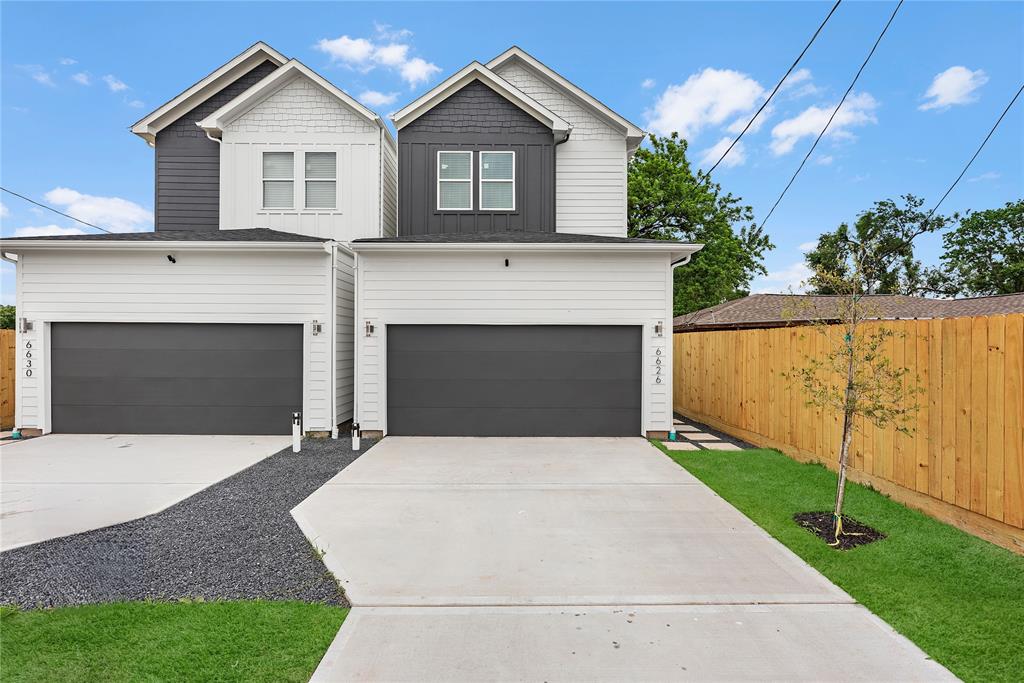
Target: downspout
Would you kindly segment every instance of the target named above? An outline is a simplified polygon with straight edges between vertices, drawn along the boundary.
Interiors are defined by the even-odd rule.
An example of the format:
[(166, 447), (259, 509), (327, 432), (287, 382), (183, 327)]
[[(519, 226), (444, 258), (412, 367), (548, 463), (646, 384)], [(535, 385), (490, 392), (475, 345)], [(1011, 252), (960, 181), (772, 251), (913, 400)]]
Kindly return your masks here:
[(359, 302), (360, 298), (359, 287), (359, 253), (352, 249), (353, 265), (353, 387), (352, 410), (352, 426), (353, 450), (355, 450), (360, 432), (358, 418), (358, 405), (360, 393), (359, 385), (360, 375), (360, 367), (358, 359), (361, 340), (359, 335), (360, 327)]

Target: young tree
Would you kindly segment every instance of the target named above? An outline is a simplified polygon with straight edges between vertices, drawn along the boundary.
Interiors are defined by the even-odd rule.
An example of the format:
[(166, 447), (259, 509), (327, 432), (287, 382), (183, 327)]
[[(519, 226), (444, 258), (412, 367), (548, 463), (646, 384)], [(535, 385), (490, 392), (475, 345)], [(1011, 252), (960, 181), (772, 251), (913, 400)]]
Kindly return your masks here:
[(686, 156), (687, 142), (674, 133), (669, 137), (649, 136), (650, 148), (638, 149), (628, 166), (628, 233), (630, 237), (685, 241), (705, 244), (686, 267), (675, 270), (674, 312), (679, 315), (748, 295), (751, 278), (764, 273), (763, 254), (773, 247), (768, 237), (753, 221), (752, 209), (731, 194), (725, 193), (704, 174), (693, 171)]
[(818, 277), (819, 272), (843, 279), (852, 277), (851, 264), (854, 257), (861, 263), (860, 286), (864, 294), (917, 294), (928, 290), (920, 261), (914, 258), (914, 240), (921, 235), (938, 231), (945, 227), (950, 219), (940, 215), (928, 216), (928, 212), (921, 210), (924, 200), (908, 194), (902, 197), (902, 206), (890, 199), (878, 201), (872, 208), (860, 214), (852, 227), (842, 222), (835, 231), (822, 234), (815, 249), (805, 254), (805, 261), (814, 274), (809, 281), (812, 292), (819, 294), (835, 294), (830, 277)]
[(858, 252), (854, 252), (843, 264), (842, 274), (819, 271), (813, 275), (836, 295), (829, 298), (827, 311), (812, 303), (798, 303), (788, 311), (791, 316), (811, 319), (811, 329), (826, 340), (826, 353), (819, 355), (806, 355), (801, 366), (784, 375), (803, 390), (808, 405), (842, 414), (842, 430), (838, 460), (838, 477), (833, 514), (834, 541), (830, 545), (838, 546), (844, 533), (842, 517), (851, 439), (863, 420), (870, 421), (880, 428), (893, 427), (901, 433), (913, 433), (913, 419), (920, 407), (917, 401), (918, 385), (906, 367), (897, 367), (886, 353), (886, 342), (900, 334), (878, 321), (879, 313), (864, 297), (863, 286), (869, 271)]
[(1017, 200), (999, 208), (969, 213), (961, 219), (957, 227), (943, 235), (944, 253), (941, 258), (942, 266), (929, 272), (930, 287), (938, 293), (950, 296), (983, 296), (1024, 292), (1024, 200)]

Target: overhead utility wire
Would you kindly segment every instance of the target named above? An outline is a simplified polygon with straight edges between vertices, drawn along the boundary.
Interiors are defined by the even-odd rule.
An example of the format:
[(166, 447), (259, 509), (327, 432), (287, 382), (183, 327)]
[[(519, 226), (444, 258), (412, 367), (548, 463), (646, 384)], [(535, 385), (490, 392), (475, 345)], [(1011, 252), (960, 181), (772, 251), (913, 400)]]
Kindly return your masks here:
[(1002, 121), (1005, 116), (1024, 90), (1024, 83), (1021, 86), (1003, 111), (974, 154), (967, 163), (957, 178), (927, 215), (925, 222), (927, 222), (964, 176), (978, 156), (995, 131)]
[(761, 224), (762, 229), (767, 222), (790, 188), (838, 113), (847, 98), (891, 25), (904, 1), (900, 0), (856, 74), (840, 101), (789, 181)]
[(826, 17), (821, 23), (801, 52), (764, 102), (739, 134), (715, 163), (707, 172), (708, 177), (725, 158), (748, 130), (780, 89), (783, 84), (800, 62), (834, 13), (841, 4), (842, 0), (837, 0)]
[(24, 200), (35, 205), (65, 217), (92, 228), (108, 233), (113, 233), (111, 231), (68, 214), (52, 207), (41, 203), (23, 195), (8, 189), (4, 187), (0, 186), (0, 190)]

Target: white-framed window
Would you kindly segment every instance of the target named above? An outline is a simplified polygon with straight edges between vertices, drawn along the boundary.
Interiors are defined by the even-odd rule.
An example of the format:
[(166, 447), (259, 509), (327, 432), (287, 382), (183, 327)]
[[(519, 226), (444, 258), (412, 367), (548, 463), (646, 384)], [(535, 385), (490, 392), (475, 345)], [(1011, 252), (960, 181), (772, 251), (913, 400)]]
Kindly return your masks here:
[(305, 152), (304, 157), (305, 199), (304, 204), (306, 209), (336, 209), (337, 198), (336, 152)]
[(269, 209), (290, 209), (294, 207), (294, 152), (263, 152), (262, 163), (263, 207)]
[(472, 188), (473, 170), (473, 151), (437, 151), (437, 210), (472, 210), (473, 206)]
[(515, 151), (480, 151), (480, 186), (479, 195), (480, 210), (515, 211)]

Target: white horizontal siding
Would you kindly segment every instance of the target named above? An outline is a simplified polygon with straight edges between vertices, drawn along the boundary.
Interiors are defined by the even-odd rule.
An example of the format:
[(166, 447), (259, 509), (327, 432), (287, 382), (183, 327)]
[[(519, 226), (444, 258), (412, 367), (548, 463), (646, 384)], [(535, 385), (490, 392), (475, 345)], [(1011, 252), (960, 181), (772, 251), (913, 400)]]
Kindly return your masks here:
[[(671, 423), (671, 351), (669, 341), (671, 294), (669, 257), (652, 253), (643, 255), (578, 253), (570, 255), (510, 252), (444, 254), (433, 252), (421, 255), (370, 253), (360, 254), (358, 271), (359, 323), (372, 322), (377, 330), (372, 338), (357, 333), (359, 382), (358, 421), (363, 429), (376, 430), (386, 428), (385, 326), (391, 324), (531, 324), (640, 325), (644, 327), (644, 430), (669, 430)], [(657, 337), (653, 329), (659, 321), (664, 327), (663, 337)], [(657, 358), (661, 358), (661, 382), (657, 382)]]
[[(304, 383), (304, 414), (306, 430), (330, 430), (332, 423), (330, 412), (330, 322), (330, 257), (324, 252), (301, 253), (175, 252), (173, 243), (164, 250), (123, 252), (94, 250), (22, 253), (17, 266), (19, 315), (33, 322), (34, 330), (18, 337), (18, 374), (17, 419), (21, 427), (45, 428), (47, 404), (46, 325), (51, 322), (290, 323), (307, 325)], [(33, 340), (32, 377), (26, 377), (24, 341)], [(308, 335), (308, 324), (315, 319), (325, 323), (323, 334), (313, 337)], [(166, 254), (174, 254), (178, 263), (170, 263)]]
[(613, 140), (577, 140), (571, 139), (556, 148), (556, 228), (558, 232), (624, 237), (627, 233), (626, 228), (627, 197), (626, 148), (625, 139)]

